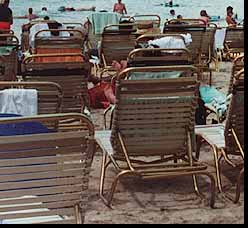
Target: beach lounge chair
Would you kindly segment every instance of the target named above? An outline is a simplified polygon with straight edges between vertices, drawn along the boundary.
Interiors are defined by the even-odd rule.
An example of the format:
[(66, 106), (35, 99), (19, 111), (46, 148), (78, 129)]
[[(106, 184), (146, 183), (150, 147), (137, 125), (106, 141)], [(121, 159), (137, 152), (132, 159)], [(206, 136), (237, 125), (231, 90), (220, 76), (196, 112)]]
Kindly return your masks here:
[[(84, 34), (79, 30), (71, 29), (49, 29), (45, 30), (42, 30), (36, 33), (34, 37), (34, 50), (31, 52), (34, 54), (66, 54), (64, 53), (82, 54), (83, 52), (84, 45), (85, 39)], [(53, 32), (57, 34), (59, 36), (43, 36), (44, 33), (48, 33), (52, 34)], [(58, 61), (63, 61), (61, 62), (69, 61), (68, 58), (64, 60), (62, 57), (58, 57)], [(71, 61), (76, 61), (80, 61), (80, 58), (78, 59), (74, 57)], [(70, 35), (73, 34), (73, 36)], [(44, 57), (43, 60), (44, 62)]]
[[(221, 181), (220, 162), (223, 157), (227, 163), (236, 168), (236, 165), (229, 159), (229, 155), (235, 155), (240, 157), (244, 159), (244, 72), (240, 72), (239, 77), (236, 77), (232, 91), (232, 97), (227, 116), (226, 123), (222, 124), (203, 126), (196, 126), (196, 133), (199, 138), (198, 142), (197, 159), (200, 155), (200, 148), (202, 141), (204, 141), (211, 146), (214, 154), (214, 158), (216, 169), (216, 173), (218, 188), (220, 192), (223, 192), (223, 189)], [(239, 198), (240, 190), (240, 180), (243, 170), (238, 178), (237, 187), (238, 185), (237, 192), (235, 202), (237, 202)]]
[(38, 114), (53, 114), (60, 113), (61, 111), (62, 99), (63, 93), (62, 89), (58, 84), (50, 82), (10, 82), (6, 81), (4, 82), (0, 82), (0, 92), (1, 90), (10, 89), (34, 89), (38, 91)]
[[(80, 224), (84, 223), (85, 214), (88, 201), (88, 187), (90, 170), (95, 150), (94, 131), (94, 126), (88, 118), (80, 114), (75, 114), (70, 114), (42, 115), (29, 118), (20, 117), (12, 118), (0, 118), (0, 125), (9, 125), (9, 131), (5, 135), (0, 137), (0, 224), (32, 224), (36, 223), (53, 224), (62, 223), (67, 224), (76, 223)], [(50, 129), (47, 125), (51, 126), (55, 122), (67, 120), (68, 119), (74, 119), (78, 122), (85, 124), (85, 130), (81, 131), (77, 129), (73, 131), (62, 132), (58, 129)], [(11, 128), (12, 124), (18, 127), (26, 126), (26, 132), (28, 126), (32, 125), (34, 127), (25, 135), (16, 135), (15, 129)]]
[(100, 51), (101, 61), (103, 64), (104, 68), (112, 67), (111, 66), (111, 65), (114, 60), (118, 61), (127, 60), (128, 55), (135, 47), (135, 41), (137, 37), (135, 34), (136, 30), (135, 25), (131, 23), (132, 24), (126, 24), (110, 25), (105, 27), (102, 36), (101, 49)]
[[(215, 192), (215, 182), (214, 178), (207, 170), (207, 166), (195, 163), (193, 159), (192, 153), (195, 149), (194, 127), (195, 123), (196, 96), (198, 85), (196, 77), (191, 74), (187, 77), (180, 77), (182, 71), (189, 71), (197, 73), (197, 69), (190, 66), (175, 67), (151, 67), (129, 68), (123, 71), (118, 77), (116, 89), (116, 96), (117, 100), (112, 131), (102, 131), (96, 132), (96, 139), (103, 152), (100, 187), (100, 195), (106, 205), (111, 206), (112, 201), (119, 179), (125, 176), (137, 176), (144, 180), (188, 175), (193, 176), (195, 188), (196, 192), (199, 194), (195, 175), (207, 175), (211, 180), (211, 199), (210, 206), (214, 207)], [(117, 170), (109, 195), (105, 196), (105, 185), (106, 171), (111, 162)], [(168, 79), (169, 72), (171, 73)]]
[(201, 65), (202, 45), (203, 46), (204, 35), (207, 28), (205, 25), (193, 24), (186, 25), (184, 24), (165, 24), (163, 32), (165, 34), (191, 34), (192, 40), (192, 41), (187, 47), (191, 53), (193, 64), (198, 67)]
[[(88, 81), (88, 77), (90, 73), (90, 65), (86, 60), (85, 62), (85, 57), (81, 54), (45, 54), (43, 55), (35, 55), (25, 58), (23, 62), (23, 76), (25, 81), (38, 81), (42, 82), (47, 81), (56, 83), (60, 85), (63, 91), (63, 97), (62, 112), (78, 112), (82, 113), (88, 105), (88, 90), (87, 85)], [(81, 58), (81, 62), (54, 62), (54, 56), (56, 61), (59, 56), (65, 58), (73, 56), (79, 58)], [(47, 59), (52, 58), (51, 62), (38, 62), (42, 57)], [(34, 61), (37, 57), (38, 61)]]
[(16, 80), (17, 73), (18, 61), (17, 53), (19, 45), (19, 41), (17, 37), (14, 35), (10, 33), (6, 34), (0, 34), (0, 81), (8, 80)]
[(238, 55), (244, 52), (244, 27), (228, 27), (226, 30), (226, 34), (224, 42), (224, 54), (225, 54), (227, 58), (234, 58)]
[(212, 23), (207, 27), (203, 37), (203, 42), (201, 56), (201, 68), (203, 71), (204, 72), (209, 72), (209, 84), (211, 87), (212, 83), (212, 70), (210, 67), (210, 63), (211, 65), (212, 61), (216, 61), (216, 56), (214, 44), (215, 40), (215, 34), (218, 26)]
[(160, 27), (161, 23), (161, 19), (159, 15), (149, 14), (145, 15), (136, 15), (129, 18), (129, 21), (134, 23), (138, 25), (137, 26), (138, 30), (137, 33), (142, 34), (160, 34), (161, 32)]

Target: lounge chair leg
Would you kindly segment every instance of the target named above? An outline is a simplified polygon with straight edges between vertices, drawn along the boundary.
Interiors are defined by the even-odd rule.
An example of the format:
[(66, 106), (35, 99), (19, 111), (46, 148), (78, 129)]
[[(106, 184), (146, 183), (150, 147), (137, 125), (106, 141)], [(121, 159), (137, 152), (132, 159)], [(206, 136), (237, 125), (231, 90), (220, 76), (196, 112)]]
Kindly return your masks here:
[(107, 127), (107, 117), (106, 117), (108, 112), (111, 110), (111, 104), (104, 112), (104, 127), (106, 131)]
[(220, 168), (219, 164), (220, 160), (218, 157), (218, 151), (216, 147), (214, 146), (212, 146), (213, 151), (214, 155), (215, 165), (216, 172), (217, 184), (218, 189), (221, 194), (223, 192), (222, 188), (221, 179), (220, 172)]
[(211, 192), (210, 203), (210, 207), (213, 208), (214, 208), (215, 202), (215, 201), (216, 185), (214, 176), (211, 174), (207, 172), (201, 174), (204, 175), (205, 175), (209, 177), (211, 182)]
[(237, 179), (236, 195), (234, 202), (236, 205), (239, 201), (240, 197), (240, 193), (241, 189), (240, 191), (241, 185), (241, 177), (243, 176), (244, 172), (244, 167), (239, 174), (238, 178)]
[(100, 193), (100, 198), (103, 200), (104, 204), (108, 206), (108, 202), (106, 198), (104, 196), (104, 184), (105, 180), (106, 168), (107, 156), (105, 152), (103, 152), (103, 155), (101, 169), (100, 184), (100, 190), (99, 195)]
[(234, 168), (237, 166), (228, 158), (228, 157), (224, 150), (222, 149), (221, 151), (224, 158), (227, 163)]
[(200, 154), (200, 149), (202, 144), (202, 140), (201, 136), (198, 136), (197, 134), (196, 139), (196, 144), (197, 142), (196, 147), (196, 159), (199, 160)]
[(123, 171), (118, 174), (114, 180), (114, 181), (112, 185), (110, 193), (108, 197), (108, 204), (107, 204), (110, 208), (111, 206), (111, 205), (113, 198), (118, 182), (121, 177), (131, 174), (137, 175), (139, 176), (140, 174), (134, 171), (126, 170), (127, 171)]
[(198, 196), (203, 199), (204, 197), (204, 196), (200, 191), (198, 186), (197, 179), (196, 175), (193, 175), (192, 177), (193, 179), (194, 189), (197, 195)]

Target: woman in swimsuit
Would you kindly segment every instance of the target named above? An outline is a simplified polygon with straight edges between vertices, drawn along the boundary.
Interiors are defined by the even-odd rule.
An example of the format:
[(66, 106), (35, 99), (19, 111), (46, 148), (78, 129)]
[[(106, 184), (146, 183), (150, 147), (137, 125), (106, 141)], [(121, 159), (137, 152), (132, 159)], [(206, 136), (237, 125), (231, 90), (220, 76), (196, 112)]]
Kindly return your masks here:
[(124, 15), (122, 14), (127, 14), (127, 12), (125, 4), (122, 3), (122, 0), (118, 0), (118, 3), (115, 3), (113, 10), (113, 12), (115, 12)]

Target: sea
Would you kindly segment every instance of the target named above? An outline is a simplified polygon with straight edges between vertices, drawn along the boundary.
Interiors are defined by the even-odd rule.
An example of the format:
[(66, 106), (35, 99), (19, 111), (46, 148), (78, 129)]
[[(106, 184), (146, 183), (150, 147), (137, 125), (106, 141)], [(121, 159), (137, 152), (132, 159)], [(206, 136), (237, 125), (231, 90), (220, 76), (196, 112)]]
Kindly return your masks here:
[[(234, 13), (238, 14), (238, 20), (242, 21), (244, 17), (244, 0), (174, 0), (173, 3), (180, 6), (170, 8), (164, 6), (165, 0), (123, 0), (123, 2), (126, 6), (129, 15), (142, 14), (156, 14), (160, 16), (162, 20), (162, 24), (169, 16), (169, 11), (174, 8), (176, 15), (180, 14), (185, 18), (198, 18), (201, 10), (205, 9), (210, 16), (220, 16), (221, 20), (215, 23), (220, 26), (225, 26), (226, 7), (230, 5), (234, 8)], [(77, 8), (88, 8), (95, 6), (97, 11), (105, 10), (111, 12), (114, 4), (118, 0), (10, 0), (10, 7), (12, 10), (14, 16), (22, 16), (27, 14), (28, 8), (32, 7), (35, 14), (40, 15), (42, 7), (47, 7), (49, 17), (60, 22), (77, 22), (84, 23), (86, 19), (92, 12), (58, 12), (58, 7), (63, 6)], [(12, 28), (17, 36), (19, 36), (21, 32), (21, 25), (29, 21), (25, 19), (15, 19)]]

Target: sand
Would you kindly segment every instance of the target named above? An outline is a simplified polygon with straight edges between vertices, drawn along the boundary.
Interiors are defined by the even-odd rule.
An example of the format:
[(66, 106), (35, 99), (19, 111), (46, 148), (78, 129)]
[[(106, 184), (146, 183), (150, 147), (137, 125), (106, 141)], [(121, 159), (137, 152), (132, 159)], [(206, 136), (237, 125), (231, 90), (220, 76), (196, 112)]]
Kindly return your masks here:
[[(113, 202), (113, 209), (110, 209), (104, 205), (98, 194), (100, 174), (101, 157), (102, 153), (98, 150), (95, 156), (90, 177), (89, 205), (86, 215), (86, 223), (103, 224), (200, 224), (240, 224), (244, 223), (244, 199), (243, 184), (242, 186), (240, 202), (236, 205), (221, 194), (217, 194), (216, 201), (216, 209), (211, 209), (207, 204), (207, 200), (201, 200), (194, 192), (191, 177), (176, 178), (157, 181), (148, 181), (144, 182), (134, 178), (124, 179), (119, 183)], [(222, 170), (222, 178), (224, 190), (234, 196), (235, 184), (235, 179), (240, 169), (231, 167), (224, 162), (221, 164)], [(230, 63), (222, 63), (220, 67), (220, 72), (213, 72), (213, 85), (225, 92), (227, 91), (229, 78), (230, 78), (232, 64)], [(208, 146), (204, 146), (201, 151), (200, 160), (206, 162), (209, 166), (212, 173), (214, 174), (214, 165), (213, 154)], [(93, 118), (97, 130), (103, 129), (103, 110), (92, 110)], [(209, 193), (209, 182), (207, 178), (201, 176), (199, 183), (201, 191), (208, 197)], [(115, 174), (113, 167), (107, 174), (106, 185), (109, 188)], [(236, 159), (237, 163), (240, 160)]]

